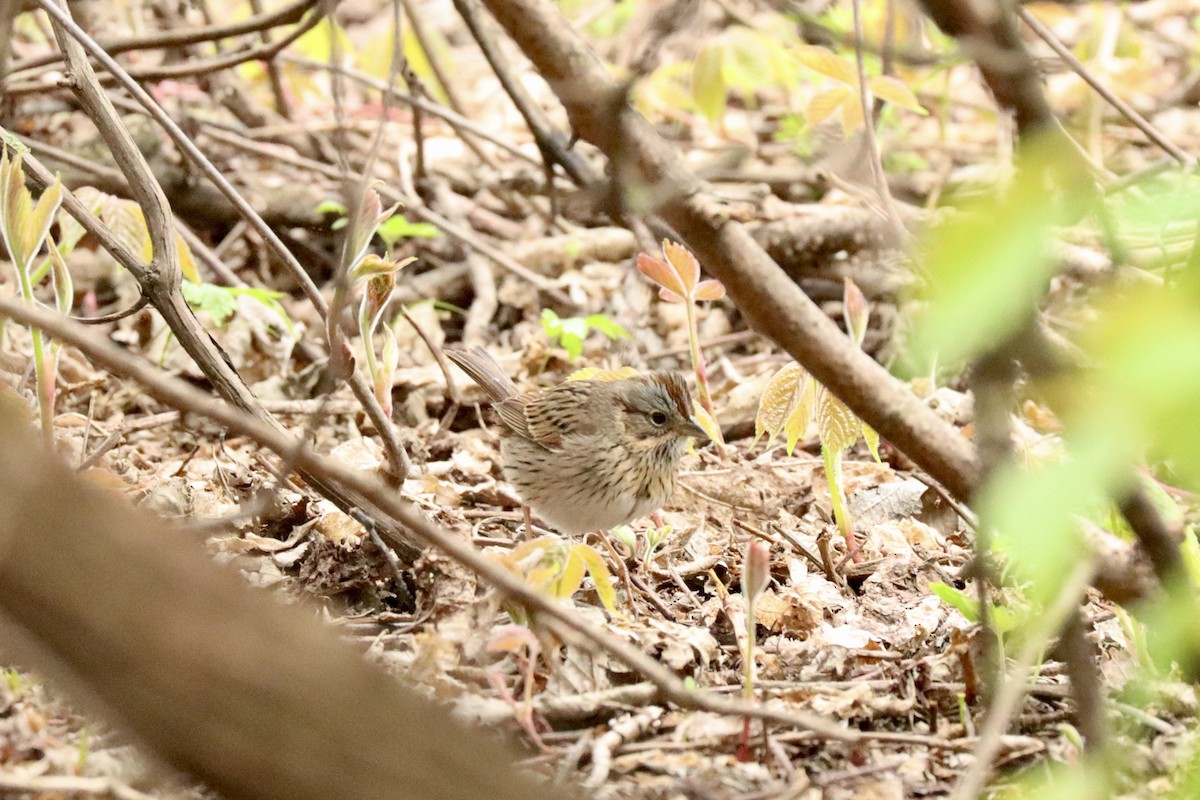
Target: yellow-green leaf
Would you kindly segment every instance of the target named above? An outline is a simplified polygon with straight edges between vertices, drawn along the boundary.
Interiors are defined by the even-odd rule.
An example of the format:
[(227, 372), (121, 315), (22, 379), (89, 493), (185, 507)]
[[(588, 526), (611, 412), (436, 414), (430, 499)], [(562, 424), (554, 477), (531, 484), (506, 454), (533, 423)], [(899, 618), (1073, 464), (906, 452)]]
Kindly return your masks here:
[(570, 598), (581, 585), (586, 572), (584, 559), (579, 552), (579, 547), (587, 547), (583, 545), (575, 545), (569, 551), (565, 565), (556, 582), (554, 595), (560, 599)]
[(583, 368), (574, 372), (567, 376), (566, 381), (588, 380), (610, 381), (636, 377), (639, 371), (629, 366), (623, 366), (616, 370), (608, 370), (592, 367)]
[(693, 402), (693, 414), (697, 422), (711, 440), (718, 443), (723, 443), (723, 437), (718, 422), (700, 404), (698, 400)]
[(877, 432), (864, 422), (861, 427), (863, 437), (873, 457), (877, 463), (882, 463), (878, 450), (879, 442), (879, 436)]
[(711, 123), (719, 122), (724, 116), (726, 108), (727, 90), (723, 74), (723, 65), (724, 49), (719, 45), (713, 44), (702, 47), (695, 57), (691, 79), (692, 95), (697, 111)]
[(862, 423), (838, 398), (823, 387), (818, 397), (816, 414), (820, 439), (823, 447), (833, 452), (841, 452), (852, 446), (857, 440), (861, 432)]
[(887, 101), (911, 110), (921, 115), (927, 115), (928, 111), (923, 107), (908, 86), (891, 76), (878, 75), (868, 79), (867, 84), (873, 95)]
[(195, 283), (200, 283), (201, 281), (196, 263), (190, 247), (180, 234), (176, 233), (176, 243), (180, 268), (182, 276), (186, 279)]
[(583, 561), (594, 582), (597, 595), (605, 609), (615, 616), (622, 616), (616, 605), (617, 596), (611, 580), (611, 575), (603, 559), (596, 551), (585, 545), (576, 545), (573, 549)]
[(29, 225), (27, 244), (30, 248), (28, 254), (30, 260), (45, 239), (54, 220), (55, 215), (61, 203), (62, 189), (61, 178), (56, 178), (55, 183), (44, 190), (32, 212)]
[(799, 440), (807, 431), (813, 419), (818, 383), (806, 373), (795, 392), (795, 404), (785, 423), (785, 428), (787, 439), (786, 453), (791, 456)]
[[(439, 102), (447, 103), (447, 94), (430, 62), (430, 54), (426, 53), (420, 41), (416, 36), (411, 25), (404, 25), (401, 32), (403, 52), (411, 69), (418, 76)], [(442, 64), (446, 64), (449, 50), (439, 38), (434, 43), (434, 49), (438, 51), (433, 57), (439, 58)], [(388, 78), (386, 68), (377, 77), (384, 79)], [(432, 37), (437, 32), (433, 26), (429, 26), (429, 33)], [(386, 63), (378, 66), (386, 67)], [(371, 65), (363, 65), (369, 69)]]
[(837, 111), (844, 103), (855, 101), (855, 94), (845, 86), (840, 86), (819, 93), (810, 100), (806, 112), (806, 121), (809, 126), (814, 126), (824, 121)]
[(551, 546), (559, 543), (561, 541), (556, 537), (544, 536), (531, 541), (523, 542), (515, 547), (509, 554), (508, 557), (514, 564), (522, 561), (536, 551), (545, 550)]
[(70, 314), (74, 294), (72, 276), (61, 253), (51, 238), (48, 242), (48, 251), (52, 267), (51, 272), (57, 310), (63, 314)]
[(817, 46), (802, 46), (797, 53), (797, 59), (805, 66), (821, 74), (855, 88), (858, 86), (857, 69), (848, 59), (837, 55), (828, 49)]
[(808, 375), (806, 371), (796, 362), (791, 362), (779, 370), (775, 375), (771, 377), (762, 392), (755, 421), (755, 442), (765, 434), (769, 437), (766, 443), (770, 444), (783, 428), (799, 397), (796, 392)]
[(842, 122), (843, 132), (848, 135), (858, 129), (863, 123), (864, 118), (861, 98), (856, 94), (851, 98), (847, 99), (841, 106), (842, 114)]
[(545, 565), (540, 565), (530, 570), (526, 575), (525, 580), (527, 585), (539, 592), (545, 592), (551, 589), (554, 584), (559, 573), (558, 565), (549, 564)]

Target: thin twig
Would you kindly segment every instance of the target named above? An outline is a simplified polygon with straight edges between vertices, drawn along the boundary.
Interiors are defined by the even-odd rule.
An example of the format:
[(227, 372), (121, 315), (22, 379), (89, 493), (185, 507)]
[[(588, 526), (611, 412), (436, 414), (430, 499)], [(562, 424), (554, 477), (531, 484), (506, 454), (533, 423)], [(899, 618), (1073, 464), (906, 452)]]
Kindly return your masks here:
[[(50, 0), (37, 0), (38, 4), (67, 34), (98, 61), (149, 113), (181, 150), (237, 209), (288, 267), (317, 311), (324, 317), (329, 313), (328, 305), (308, 273), (266, 222), (171, 118), (138, 83), (71, 19), (68, 13)], [(388, 455), (392, 474), (400, 484), (411, 470), (411, 462), (393, 427), (361, 375), (354, 373), (347, 379), (355, 396), (360, 401), (378, 432)], [(175, 252), (173, 239), (169, 237), (154, 242), (154, 253), (168, 259)], [(137, 152), (131, 141), (128, 147), (114, 153), (119, 163), (129, 160), (145, 164), (140, 154), (134, 155), (123, 151)], [(151, 223), (150, 212), (142, 203), (152, 238), (162, 238), (161, 230), (169, 230), (169, 219), (160, 225)], [(85, 59), (73, 59), (73, 68), (94, 79), (90, 66)], [(118, 119), (109, 103), (107, 117)], [(160, 206), (165, 209), (167, 205), (164, 197)], [(188, 352), (196, 359), (197, 353)]]
[(1196, 165), (1197, 161), (1195, 157), (1175, 145), (1151, 123), (1131, 106), (1115, 94), (1096, 78), (1086, 66), (1044, 25), (1021, 4), (1014, 5), (1017, 16), (1040, 38), (1083, 80), (1097, 92), (1103, 99), (1124, 116), (1150, 140), (1180, 164), (1186, 166)]
[(998, 690), (991, 705), (977, 744), (973, 750), (974, 760), (955, 788), (950, 800), (972, 800), (977, 797), (992, 769), (992, 762), (998, 751), (1009, 722), (1028, 689), (1028, 675), (1051, 637), (1068, 623), (1071, 614), (1076, 610), (1094, 571), (1094, 563), (1089, 557), (1077, 563), (1064, 580), (1060, 590), (1050, 606), (1031, 622), (1023, 647)]
[[(442, 349), (434, 344), (425, 330), (411, 314), (407, 308), (402, 305), (401, 310), (402, 315), (421, 339), (430, 353), (435, 359), (446, 383), (447, 397), (451, 407), (445, 417), (452, 417), (458, 406), (462, 404), (461, 397), (453, 377), (453, 373)], [(444, 429), (448, 421), (444, 418), (440, 429)]]
[[(572, 308), (577, 305), (570, 297), (545, 277), (532, 271), (464, 226), (458, 225), (424, 205), (419, 198), (401, 194), (386, 186), (379, 186), (379, 194), (390, 202), (404, 202), (407, 212), (421, 220), (433, 224), (449, 236), (487, 256), (498, 265), (528, 282), (558, 302)], [(282, 152), (216, 128), (209, 127), (207, 134), (213, 138), (244, 150), (257, 153), (334, 178), (340, 177), (337, 168), (297, 155)], [(358, 173), (351, 173), (350, 178), (358, 178)]]
[[(98, 44), (109, 54), (115, 55), (136, 50), (168, 48), (191, 44), (196, 44), (265, 31), (277, 26), (295, 23), (320, 0), (298, 0), (279, 9), (240, 21), (198, 28), (183, 28), (158, 31), (148, 34), (100, 40)], [(11, 72), (15, 73), (57, 63), (63, 60), (61, 52), (53, 52), (44, 55), (32, 57), (13, 63)]]
[(855, 34), (856, 63), (859, 83), (859, 97), (862, 111), (865, 142), (868, 160), (879, 201), (896, 241), (902, 241), (906, 234), (906, 229), (896, 209), (882, 165), (878, 144), (875, 133), (875, 117), (873, 111), (870, 91), (867, 83), (865, 63), (863, 51), (863, 32), (861, 14), (861, 0), (852, 0), (852, 6)]
[(473, 137), (487, 142), (518, 159), (538, 166), (539, 161), (511, 143), (501, 138), (481, 124), (426, 98), (404, 93), (365, 73), (343, 65), (332, 65), (289, 54), (281, 54), (280, 60), (308, 69), (339, 73), (356, 82), (386, 93), (393, 99), (446, 121), (465, 142)]

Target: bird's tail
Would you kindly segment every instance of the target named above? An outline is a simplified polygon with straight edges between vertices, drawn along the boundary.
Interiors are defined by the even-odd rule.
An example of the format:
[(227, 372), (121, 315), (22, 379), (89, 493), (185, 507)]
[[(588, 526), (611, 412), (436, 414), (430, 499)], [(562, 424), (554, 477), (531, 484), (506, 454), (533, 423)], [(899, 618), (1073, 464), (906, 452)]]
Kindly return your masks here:
[(492, 356), (481, 345), (470, 349), (444, 348), (445, 355), (466, 372), (471, 379), (483, 389), (493, 403), (498, 403), (520, 394), (518, 388)]

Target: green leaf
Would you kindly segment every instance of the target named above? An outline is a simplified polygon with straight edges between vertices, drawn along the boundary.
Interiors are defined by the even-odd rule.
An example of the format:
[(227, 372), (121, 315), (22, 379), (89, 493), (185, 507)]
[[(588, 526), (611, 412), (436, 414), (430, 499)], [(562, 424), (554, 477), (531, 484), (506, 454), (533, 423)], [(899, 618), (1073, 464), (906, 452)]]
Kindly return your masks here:
[(795, 396), (795, 404), (785, 423), (784, 428), (786, 435), (786, 451), (790, 457), (793, 453), (795, 448), (800, 439), (808, 430), (815, 416), (815, 407), (819, 383), (805, 372), (803, 380), (797, 388)]
[(586, 30), (593, 36), (604, 39), (617, 35), (625, 29), (633, 17), (636, 6), (637, 0), (620, 0), (614, 4), (610, 4), (588, 24)]
[(853, 446), (861, 433), (862, 423), (842, 401), (822, 386), (818, 394), (816, 416), (818, 427), (818, 434), (823, 448), (836, 452), (842, 452)]
[(1028, 469), (1016, 463), (1004, 464), (978, 492), (979, 524), (991, 526), (995, 532), (995, 548), (1006, 556), (1008, 565), (1017, 579), (1028, 584), (1028, 595), (1037, 604), (1048, 602), (1058, 590), (1063, 575), (1068, 573), (1085, 547), (1077, 519), (1091, 509), (1100, 506), (1104, 497), (1117, 488), (1124, 471), (1124, 454), (1109, 447), (1103, 438), (1074, 435), (1068, 445), (1068, 454), (1057, 462), (1037, 465)]
[(748, 101), (753, 101), (755, 93), (771, 83), (784, 81), (795, 74), (794, 61), (780, 43), (768, 34), (739, 25), (733, 25), (724, 34), (724, 59), (723, 74), (726, 85), (744, 94)]
[(314, 209), (315, 213), (320, 214), (335, 214), (344, 215), (348, 212), (345, 205), (339, 201), (331, 199), (327, 199), (317, 204)]
[(783, 367), (769, 379), (761, 395), (755, 421), (755, 442), (765, 434), (768, 446), (785, 426), (799, 399), (799, 392), (808, 381), (808, 374), (797, 362), (791, 362)]
[(237, 310), (237, 298), (241, 296), (247, 297), (276, 313), (290, 334), (294, 332), (292, 322), (285, 309), (279, 301), (285, 293), (253, 287), (227, 287), (204, 283), (195, 283), (185, 279), (181, 285), (184, 298), (193, 309), (207, 313), (218, 327), (223, 327)]
[(978, 602), (961, 591), (943, 582), (934, 582), (929, 585), (929, 590), (948, 605), (958, 610), (969, 622), (974, 623), (979, 621), (979, 611)]
[(442, 235), (441, 231), (434, 225), (426, 223), (415, 223), (408, 220), (401, 214), (394, 214), (382, 223), (376, 231), (390, 250), (400, 240), (406, 238), (436, 238)]
[(878, 463), (882, 463), (878, 450), (879, 444), (879, 434), (872, 428), (864, 422), (861, 428), (862, 435), (874, 459)]
[(612, 340), (628, 338), (629, 334), (621, 325), (604, 314), (593, 314), (586, 317), (585, 321), (589, 328), (599, 331)]
[(564, 330), (560, 338), (560, 344), (567, 353), (569, 360), (573, 361), (581, 356), (583, 347), (583, 340), (577, 333), (569, 332)]
[(572, 317), (561, 320), (562, 332), (560, 342), (572, 361), (582, 355), (583, 343), (588, 333), (588, 326), (585, 319), (578, 317)]
[(540, 319), (545, 335), (552, 340), (557, 340), (562, 332), (562, 324), (561, 319), (556, 312), (551, 309), (547, 308), (542, 310)]
[(632, 550), (636, 547), (636, 536), (634, 531), (630, 525), (621, 525), (608, 531), (611, 537), (624, 544)]
[(184, 281), (181, 288), (185, 299), (195, 311), (207, 313), (218, 327), (223, 327), (236, 311), (237, 306), (235, 297), (228, 287), (223, 287), (205, 283), (194, 283), (190, 281)]

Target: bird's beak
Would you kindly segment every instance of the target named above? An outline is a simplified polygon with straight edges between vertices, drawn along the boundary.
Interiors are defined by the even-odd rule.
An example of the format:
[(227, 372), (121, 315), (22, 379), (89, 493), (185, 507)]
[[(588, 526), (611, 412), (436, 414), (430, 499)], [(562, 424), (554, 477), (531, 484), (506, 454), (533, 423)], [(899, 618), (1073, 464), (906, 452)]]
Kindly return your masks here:
[(701, 427), (695, 416), (691, 416), (688, 421), (680, 425), (678, 430), (681, 435), (689, 436), (697, 439), (702, 442), (706, 442), (710, 440), (708, 433)]

